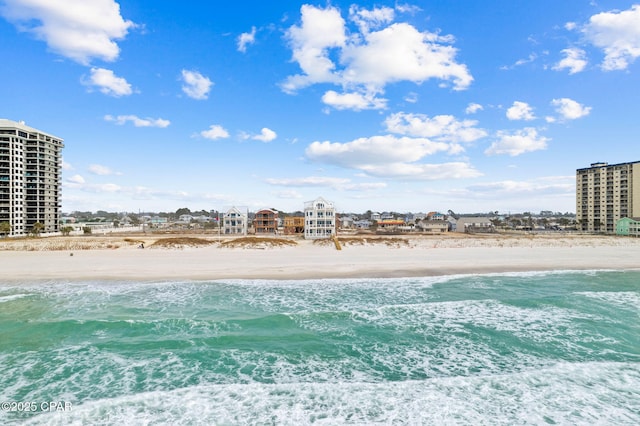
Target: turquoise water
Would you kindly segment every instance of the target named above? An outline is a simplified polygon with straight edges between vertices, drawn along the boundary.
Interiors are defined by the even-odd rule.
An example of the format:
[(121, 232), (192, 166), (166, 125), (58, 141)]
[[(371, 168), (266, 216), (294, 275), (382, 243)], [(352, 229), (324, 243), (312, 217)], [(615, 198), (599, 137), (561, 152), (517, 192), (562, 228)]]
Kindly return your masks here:
[[(530, 273), (424, 278), (346, 280), (171, 282), (152, 283), (112, 282), (0, 284), (0, 402), (35, 403), (36, 412), (0, 411), (0, 424), (248, 424), (323, 425), (346, 424), (505, 424), (640, 424), (640, 272), (591, 271), (587, 272)], [(51, 407), (50, 401), (61, 411), (44, 412)]]

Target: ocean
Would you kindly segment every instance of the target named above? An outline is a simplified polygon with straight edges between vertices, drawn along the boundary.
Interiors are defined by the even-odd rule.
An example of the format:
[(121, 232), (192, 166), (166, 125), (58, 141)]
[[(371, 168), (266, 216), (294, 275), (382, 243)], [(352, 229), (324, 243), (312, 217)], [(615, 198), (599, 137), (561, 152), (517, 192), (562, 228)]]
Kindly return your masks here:
[(307, 425), (519, 425), (640, 425), (640, 271), (568, 271), (543, 273), (518, 273), (415, 278), (281, 281), (249, 280), (152, 282), (0, 283), (0, 424), (57, 425)]

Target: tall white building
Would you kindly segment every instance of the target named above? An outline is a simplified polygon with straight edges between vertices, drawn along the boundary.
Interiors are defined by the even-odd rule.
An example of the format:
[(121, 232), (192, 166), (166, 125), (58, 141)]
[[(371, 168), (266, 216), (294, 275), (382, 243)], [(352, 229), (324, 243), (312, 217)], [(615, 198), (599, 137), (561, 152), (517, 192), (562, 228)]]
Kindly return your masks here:
[(576, 218), (580, 230), (587, 231), (612, 233), (616, 231), (616, 222), (620, 219), (626, 217), (632, 218), (640, 216), (640, 162), (633, 162), (610, 165), (604, 162), (594, 163), (588, 168), (576, 169)]
[(304, 206), (304, 215), (305, 219), (304, 230), (304, 235), (305, 239), (315, 239), (330, 238), (335, 234), (336, 224), (336, 216), (334, 204), (327, 201), (320, 197), (313, 201), (306, 202)]
[(225, 235), (240, 235), (247, 236), (248, 220), (248, 214), (241, 212), (237, 207), (233, 207), (226, 212), (225, 212), (223, 216), (222, 231)]
[(35, 223), (40, 223), (44, 226), (42, 232), (46, 233), (59, 231), (61, 203), (61, 151), (64, 145), (62, 139), (25, 125), (24, 122), (17, 122), (0, 118), (0, 222), (8, 222), (11, 227), (10, 235), (17, 236), (24, 235), (30, 231)]

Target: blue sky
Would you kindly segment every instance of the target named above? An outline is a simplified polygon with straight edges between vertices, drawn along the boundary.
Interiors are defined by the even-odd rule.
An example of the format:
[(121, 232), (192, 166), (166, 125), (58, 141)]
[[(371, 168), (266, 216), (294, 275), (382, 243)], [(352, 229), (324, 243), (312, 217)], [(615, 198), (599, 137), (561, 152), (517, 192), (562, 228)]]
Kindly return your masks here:
[(640, 86), (640, 2), (580, 0), (490, 1), (344, 2), (250, 1), (230, 3), (203, 1), (175, 2), (133, 0), (0, 0), (1, 98), (0, 117), (15, 120), (65, 139), (62, 210), (173, 211), (181, 207), (223, 210), (235, 205), (255, 210), (266, 206), (288, 211), (302, 209), (303, 203), (321, 196), (335, 203), (339, 211), (438, 211), (474, 212), (575, 211), (575, 170), (599, 161), (614, 163), (640, 160), (638, 105)]

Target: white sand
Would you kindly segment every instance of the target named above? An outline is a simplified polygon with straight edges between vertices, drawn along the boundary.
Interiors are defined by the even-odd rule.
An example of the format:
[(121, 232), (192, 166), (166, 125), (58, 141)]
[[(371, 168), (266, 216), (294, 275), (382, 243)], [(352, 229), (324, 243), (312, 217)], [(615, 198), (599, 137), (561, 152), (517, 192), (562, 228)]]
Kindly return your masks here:
[(432, 237), (427, 239), (411, 239), (409, 246), (391, 247), (384, 245), (346, 246), (340, 252), (331, 245), (319, 246), (307, 241), (298, 241), (298, 245), (293, 247), (258, 249), (231, 249), (214, 246), (179, 249), (140, 249), (126, 245), (116, 249), (41, 251), (0, 251), (1, 282), (15, 281), (68, 280), (107, 280), (156, 281), (160, 280), (279, 279), (381, 277), (399, 277), (522, 271), (611, 269), (640, 269), (640, 239), (608, 237), (570, 238), (484, 238), (440, 239)]

